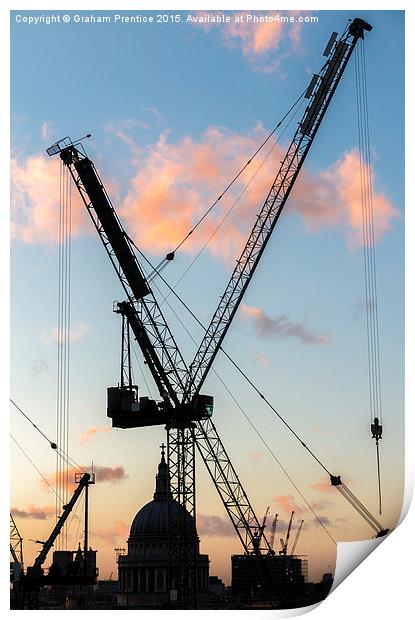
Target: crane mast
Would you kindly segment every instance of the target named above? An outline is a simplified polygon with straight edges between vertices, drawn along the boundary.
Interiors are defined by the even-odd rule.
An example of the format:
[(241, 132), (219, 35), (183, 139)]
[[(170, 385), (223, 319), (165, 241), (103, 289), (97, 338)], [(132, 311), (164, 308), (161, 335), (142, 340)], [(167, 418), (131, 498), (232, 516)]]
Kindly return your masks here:
[[(108, 414), (113, 420), (113, 426), (127, 428), (163, 424), (167, 431), (167, 453), (172, 497), (195, 518), (195, 445), (201, 455), (246, 553), (260, 555), (273, 552), (264, 534), (257, 536), (261, 526), (211, 418), (213, 411), (213, 397), (199, 393), (272, 234), (357, 42), (372, 27), (361, 19), (354, 19), (339, 40), (333, 35), (324, 53), (328, 58), (319, 74), (314, 76), (305, 94), (309, 104), (296, 131), (223, 295), (191, 364), (187, 366), (133, 250), (132, 243), (124, 229), (92, 161), (88, 158), (80, 141), (74, 143), (68, 138), (59, 141), (46, 150), (50, 156), (58, 154), (69, 171), (99, 235), (127, 296), (127, 301), (118, 303), (116, 311), (126, 317), (163, 400), (157, 402), (145, 397), (138, 400), (133, 390), (127, 395), (125, 386), (108, 389)], [(170, 575), (170, 583), (174, 580), (180, 601), (185, 595), (185, 585), (192, 581), (191, 575), (192, 567), (191, 528), (187, 519), (182, 518), (184, 511), (174, 511), (178, 522), (169, 524), (177, 529), (178, 535), (169, 538), (170, 565), (177, 567), (175, 575)]]

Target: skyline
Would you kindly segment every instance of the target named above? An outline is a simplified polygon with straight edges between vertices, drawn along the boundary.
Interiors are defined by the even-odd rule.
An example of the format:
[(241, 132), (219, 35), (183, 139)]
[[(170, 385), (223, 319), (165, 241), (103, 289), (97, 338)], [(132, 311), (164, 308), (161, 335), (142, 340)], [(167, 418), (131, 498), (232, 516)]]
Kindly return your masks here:
[[(267, 386), (272, 386), (276, 376), (281, 378), (276, 390), (271, 389), (272, 400), (287, 416), (296, 428), (304, 430), (308, 441), (331, 462), (331, 468), (340, 468), (345, 480), (353, 482), (357, 496), (368, 498), (368, 505), (376, 507), (376, 495), (373, 488), (355, 478), (356, 474), (349, 461), (348, 446), (342, 446), (341, 435), (343, 431), (349, 442), (354, 440), (361, 468), (366, 468), (370, 477), (374, 473), (373, 446), (369, 440), (368, 417), (360, 413), (366, 410), (364, 329), (361, 308), (363, 289), (359, 292), (362, 281), (355, 275), (362, 272), (362, 258), (356, 238), (357, 223), (353, 201), (348, 202), (341, 193), (343, 178), (349, 185), (356, 173), (355, 141), (347, 123), (353, 115), (350, 103), (353, 78), (351, 66), (350, 75), (346, 75), (329, 112), (301, 176), (302, 186), (292, 198), (282, 218), (269, 249), (247, 295), (238, 320), (231, 330), (225, 344), (237, 361), (245, 360), (249, 375), (268, 393)], [(270, 121), (273, 105), (260, 106), (263, 118), (254, 117), (258, 97), (255, 88), (260, 81), (268, 94), (277, 81), (280, 86), (278, 93), (278, 112), (274, 118), (276, 122), (309, 80), (309, 64), (315, 72), (321, 66), (321, 53), (332, 29), (341, 28), (345, 21), (344, 12), (329, 12), (331, 21), (318, 36), (309, 31), (302, 31), (301, 44), (308, 45), (314, 59), (312, 63), (290, 47), (296, 36), (282, 40), (278, 49), (271, 48), (271, 52), (282, 54), (284, 42), (288, 47), (293, 58), (285, 59), (286, 64), (292, 61), (299, 74), (284, 77), (278, 72), (264, 72), (264, 65), (253, 65), (246, 60), (245, 49), (252, 54), (254, 43), (241, 38), (241, 47), (227, 47), (215, 33), (195, 30), (185, 42), (185, 48), (196, 46), (200, 54), (202, 40), (210, 44), (204, 63), (216, 61), (212, 54), (221, 55), (222, 61), (221, 85), (224, 92), (224, 106), (220, 108), (214, 96), (209, 99), (212, 107), (201, 110), (200, 118), (192, 117), (188, 109), (177, 119), (174, 113), (184, 101), (176, 93), (172, 93), (172, 113), (162, 123), (155, 112), (166, 118), (166, 111), (152, 105), (156, 99), (158, 84), (151, 90), (152, 96), (145, 118), (136, 117), (134, 123), (129, 116), (116, 122), (101, 106), (97, 108), (98, 118), (94, 117), (95, 123), (102, 127), (103, 140), (96, 131), (88, 148), (116, 205), (119, 201), (122, 206), (121, 213), (134, 240), (146, 251), (160, 258), (184, 232), (189, 229), (189, 224), (198, 212), (199, 204), (208, 205), (210, 200), (231, 176), (227, 169), (236, 170), (252, 151), (260, 136), (276, 123)], [(31, 89), (30, 81), (23, 86), (19, 53), (23, 53), (25, 42), (15, 33), (14, 46), (16, 88), (13, 100), (18, 102), (13, 135), (17, 153), (13, 179), (17, 187), (17, 197), (29, 196), (28, 205), (33, 209), (40, 208), (34, 221), (22, 218), (22, 202), (17, 212), (19, 216), (12, 231), (15, 236), (14, 267), (15, 304), (13, 310), (13, 318), (19, 332), (14, 339), (16, 365), (12, 377), (20, 377), (12, 394), (20, 405), (38, 419), (35, 411), (49, 411), (49, 416), (45, 420), (53, 419), (53, 407), (44, 376), (52, 373), (53, 363), (52, 358), (54, 331), (53, 312), (49, 313), (45, 322), (45, 307), (53, 307), (56, 281), (56, 265), (51, 264), (51, 258), (56, 252), (53, 245), (54, 240), (53, 211), (55, 206), (53, 188), (57, 178), (57, 167), (40, 154), (41, 149), (53, 142), (50, 128), (62, 125), (62, 119), (54, 119), (47, 108), (39, 105), (41, 121), (30, 118), (32, 132), (23, 136), (25, 124), (24, 115), (25, 104), (24, 89)], [(77, 392), (71, 396), (74, 415), (71, 419), (72, 434), (71, 441), (78, 449), (81, 433), (92, 433), (91, 428), (106, 428), (105, 411), (105, 386), (115, 384), (118, 372), (117, 359), (119, 355), (119, 326), (111, 315), (111, 301), (120, 297), (119, 288), (93, 235), (90, 224), (79, 212), (74, 221), (74, 263), (74, 271), (81, 278), (73, 304), (72, 382), (76, 384)], [(379, 277), (381, 301), (381, 330), (383, 349), (388, 351), (388, 356), (382, 355), (385, 373), (388, 378), (385, 400), (386, 407), (390, 412), (395, 406), (400, 413), (398, 418), (402, 423), (402, 374), (400, 362), (402, 355), (402, 214), (402, 185), (399, 181), (400, 176), (399, 155), (402, 142), (402, 117), (398, 115), (398, 123), (393, 133), (383, 121), (392, 108), (398, 114), (403, 103), (385, 95), (385, 110), (372, 110), (373, 136), (377, 157), (375, 163), (375, 203), (383, 235), (378, 239)], [(248, 494), (252, 496), (259, 517), (271, 500), (275, 506), (284, 505), (284, 498), (292, 494), (294, 504), (298, 500), (285, 482), (274, 480), (265, 462), (265, 453), (258, 442), (251, 450), (253, 440), (245, 431), (238, 443), (234, 440), (233, 430), (240, 427), (240, 417), (236, 408), (225, 401), (225, 394), (212, 383), (212, 388), (218, 395), (214, 417), (226, 444), (232, 446), (232, 459), (244, 473)], [(213, 246), (213, 254), (203, 257), (196, 273), (189, 274), (180, 292), (203, 321), (207, 322), (230, 269), (230, 261), (247, 230), (253, 206), (257, 205), (267, 183), (266, 179), (259, 184), (249, 202), (238, 212), (239, 218), (230, 222), (226, 236), (226, 243), (219, 241)], [(92, 455), (92, 447), (97, 450), (96, 454), (108, 455), (110, 451), (125, 458), (125, 464), (113, 459), (110, 466), (114, 468), (122, 466), (128, 479), (105, 490), (117, 497), (128, 488), (132, 492), (132, 481), (139, 478), (132, 473), (138, 464), (122, 450), (123, 440), (132, 448), (137, 440), (142, 447), (149, 443), (154, 447), (160, 444), (161, 433), (149, 428), (134, 439), (117, 437), (121, 434), (114, 431), (94, 432), (92, 443), (82, 444), (82, 460)], [(317, 491), (315, 501), (325, 502), (331, 524), (347, 536), (347, 531), (341, 521), (335, 521), (350, 515), (349, 510), (316, 487), (322, 481), (317, 472), (305, 472), (307, 460), (291, 445), (277, 445), (282, 462), (289, 462), (295, 478), (300, 480), (309, 493)], [(154, 176), (161, 173), (166, 182), (165, 193), (174, 210), (186, 206), (185, 220), (169, 239), (170, 222), (162, 228), (156, 228), (162, 213), (141, 209), (137, 211), (136, 205), (161, 205), (163, 200), (154, 193)], [(232, 88), (224, 88), (226, 71), (237, 65), (251, 86), (249, 104), (245, 103), (245, 110), (235, 117), (235, 109), (226, 106), (226, 101), (243, 86), (237, 79)], [(258, 402), (229, 370), (222, 359), (218, 359), (215, 368), (222, 375), (231, 378), (233, 392), (242, 393), (245, 410), (259, 410)], [(403, 468), (399, 453), (403, 428), (393, 429), (396, 434), (382, 444), (385, 462)], [(141, 497), (150, 499), (152, 477), (159, 454), (155, 448), (146, 453), (148, 481), (139, 481)], [(398, 486), (393, 471), (385, 473), (385, 485), (391, 498), (393, 488), (395, 493), (389, 518), (393, 519), (400, 506)], [(278, 437), (281, 432), (266, 410), (261, 409), (261, 416), (255, 417), (268, 437)], [(28, 287), (36, 287), (37, 296), (33, 301), (33, 317), (26, 323), (22, 303)], [(215, 268), (217, 278), (204, 279), (207, 301), (190, 296), (203, 273), (211, 274)], [(340, 195), (340, 200), (334, 214), (324, 209), (313, 210), (322, 188), (328, 204)], [(223, 516), (209, 491), (207, 500), (203, 497), (199, 503), (208, 516)], [(376, 26), (366, 45), (369, 69), (374, 61), (380, 62), (379, 48), (373, 51)], [(175, 282), (186, 263), (180, 257), (170, 268), (169, 281)], [(26, 489), (16, 492), (16, 506), (22, 510), (32, 494)], [(259, 493), (254, 481), (259, 476), (264, 482), (264, 488), (282, 488), (284, 492)], [(215, 127), (221, 111), (228, 110), (226, 124)], [(39, 42), (35, 33), (33, 60), (38, 52), (38, 46), (49, 45), (51, 41)], [(369, 94), (376, 100), (377, 89), (372, 75)], [(44, 456), (39, 454), (39, 459), (46, 472), (52, 469)], [(93, 105), (89, 111), (83, 111), (83, 123), (92, 118)], [(381, 11), (374, 16), (382, 38)], [(399, 157), (392, 164), (388, 155), (395, 147)], [(316, 545), (305, 537), (310, 546), (310, 568)], [(230, 33), (224, 36), (227, 44), (240, 40)], [(329, 413), (321, 415), (320, 411), (337, 410), (338, 419), (332, 419)], [(128, 515), (140, 507), (140, 502), (135, 507), (122, 505)], [(304, 416), (305, 405), (311, 406), (311, 420)], [(86, 412), (92, 423), (86, 428), (82, 427)], [(82, 376), (81, 366), (92, 370), (88, 377)], [(97, 498), (97, 507), (104, 509), (105, 498)], [(183, 63), (186, 56), (182, 46), (177, 53)], [(283, 272), (274, 273), (273, 266), (284, 264)], [(350, 535), (365, 531), (358, 523)], [(144, 231), (137, 225), (137, 212), (145, 226)], [(298, 374), (302, 375), (301, 390), (296, 391)], [(51, 68), (58, 64), (58, 58), (48, 58)], [(339, 419), (350, 420), (350, 428), (338, 423)], [(93, 366), (97, 357), (103, 365), (94, 371)], [(180, 39), (173, 31), (170, 35), (177, 46)], [(218, 416), (221, 409), (229, 412), (227, 419)], [(395, 28), (399, 29), (399, 12), (393, 12), (396, 20)], [(336, 121), (336, 115), (345, 119), (343, 128)], [(102, 345), (103, 332), (108, 338), (104, 352)], [(200, 473), (200, 488), (208, 483)], [(211, 515), (207, 511), (212, 505), (218, 512)], [(37, 110), (36, 99), (42, 96), (40, 90), (35, 97), (34, 110)], [(392, 79), (399, 82), (399, 67)], [(152, 69), (159, 66), (160, 59), (156, 57)], [(81, 299), (86, 293), (90, 308)], [(192, 182), (186, 180), (190, 165)], [(211, 536), (210, 543), (215, 550), (215, 536)], [(347, 217), (340, 211), (345, 202)], [(192, 347), (185, 342), (185, 350), (188, 354)], [(355, 389), (351, 394), (347, 388), (351, 383)], [(392, 303), (392, 299), (399, 300), (398, 308)], [(386, 56), (389, 51), (383, 45), (382, 52)], [(190, 125), (187, 129), (183, 126), (184, 118)], [(94, 279), (98, 274), (102, 281), (98, 284)], [(117, 160), (110, 156), (116, 150)], [(91, 384), (97, 387), (89, 394)], [(275, 63), (273, 58), (268, 66), (273, 67)], [(97, 43), (103, 45), (98, 33)], [(30, 405), (32, 401), (37, 403), (35, 409)], [(132, 42), (125, 40), (127, 49)], [(385, 423), (386, 433), (391, 424)], [(313, 44), (316, 39), (321, 39), (318, 45)], [(30, 264), (30, 283), (27, 273)], [(197, 97), (197, 103), (201, 103), (203, 98)], [(345, 396), (339, 404), (339, 395)], [(140, 43), (145, 50), (146, 41)], [(395, 57), (399, 57), (399, 51), (395, 50)], [(246, 467), (248, 458), (252, 466)], [(150, 146), (143, 148), (142, 141)], [(327, 394), (327, 384), (332, 389)], [(359, 410), (351, 415), (349, 410)], [(126, 518), (123, 522), (127, 525), (130, 521)], [(76, 52), (82, 57), (82, 49)], [(82, 343), (90, 349), (81, 348)], [(192, 249), (198, 246), (193, 241)], [(117, 95), (110, 110), (117, 101)], [(158, 120), (151, 123), (149, 118)], [(215, 559), (218, 566), (223, 564)], [(231, 543), (225, 538), (229, 548)], [(331, 288), (335, 295), (329, 294)], [(111, 513), (112, 520), (117, 517)], [(366, 18), (370, 21), (369, 11)], [(17, 429), (22, 430), (18, 422)]]

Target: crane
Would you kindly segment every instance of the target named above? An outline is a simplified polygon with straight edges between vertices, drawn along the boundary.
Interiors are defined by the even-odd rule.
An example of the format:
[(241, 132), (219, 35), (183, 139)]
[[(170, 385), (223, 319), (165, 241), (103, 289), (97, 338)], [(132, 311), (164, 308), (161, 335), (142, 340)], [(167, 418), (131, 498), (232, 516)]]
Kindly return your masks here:
[(300, 535), (304, 521), (303, 519), (302, 519), (297, 530), (293, 545), (291, 551), (291, 555), (294, 555), (295, 550), (297, 546)]
[(287, 555), (288, 542), (289, 540), (292, 524), (293, 518), (295, 513), (292, 510), (288, 526), (285, 540), (281, 538), (280, 541), (281, 545), (281, 549), (279, 553), (281, 555)]
[(275, 535), (277, 522), (278, 518), (278, 513), (277, 515), (276, 513), (271, 526), (270, 545), (271, 551), (273, 552), (274, 547)]
[[(200, 392), (276, 225), (355, 47), (357, 43), (372, 26), (360, 19), (353, 19), (340, 38), (334, 32), (324, 53), (327, 59), (318, 75), (314, 75), (305, 93), (308, 105), (285, 155), (239, 259), (192, 362), (186, 364), (133, 249), (134, 244), (124, 229), (93, 163), (86, 154), (81, 138), (73, 142), (68, 136), (46, 149), (49, 156), (58, 155), (69, 171), (127, 296), (127, 301), (118, 302), (116, 310), (124, 317), (132, 331), (159, 391), (160, 401), (140, 396), (134, 386), (124, 385), (108, 388), (108, 413), (114, 427), (131, 428), (154, 425), (165, 425), (167, 432), (167, 452), (172, 498), (192, 516), (191, 520), (182, 518), (184, 511), (173, 511), (169, 521), (172, 534), (169, 539), (170, 566), (175, 568), (169, 578), (171, 583), (175, 582), (179, 601), (184, 601), (192, 569), (192, 551), (191, 540), (195, 515), (195, 447), (202, 458), (246, 553), (260, 556), (273, 551), (265, 535), (258, 537), (261, 526), (213, 422), (213, 397)], [(331, 483), (340, 487), (341, 481), (338, 475)], [(380, 532), (383, 528), (375, 524)]]
[(266, 527), (266, 522), (268, 514), (269, 514), (270, 506), (268, 506), (265, 511), (260, 529), (257, 533), (258, 538), (260, 542), (260, 540), (264, 534), (264, 531)]
[[(22, 575), (20, 579), (20, 586), (23, 593), (23, 597), (27, 597), (27, 602), (21, 601), (20, 606), (27, 607), (36, 606), (36, 595), (41, 585), (69, 583), (72, 584), (93, 584), (96, 580), (96, 573), (90, 574), (87, 564), (88, 540), (88, 500), (87, 495), (89, 485), (95, 483), (95, 476), (86, 472), (76, 474), (75, 479), (77, 486), (74, 491), (72, 496), (66, 505), (64, 505), (62, 514), (58, 519), (51, 533), (46, 541), (34, 541), (42, 545), (42, 548), (35, 560), (32, 566), (27, 568), (26, 574)], [(85, 492), (85, 520), (84, 543), (84, 550), (81, 574), (64, 576), (55, 573), (50, 569), (48, 575), (44, 575), (43, 565), (51, 548), (56, 540), (83, 491)], [(79, 548), (79, 557), (83, 555)]]

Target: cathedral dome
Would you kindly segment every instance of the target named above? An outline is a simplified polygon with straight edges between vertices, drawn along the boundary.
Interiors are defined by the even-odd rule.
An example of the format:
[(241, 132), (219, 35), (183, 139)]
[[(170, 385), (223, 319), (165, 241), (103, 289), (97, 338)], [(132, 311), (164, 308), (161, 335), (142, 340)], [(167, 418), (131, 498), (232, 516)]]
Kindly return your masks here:
[(170, 519), (176, 521), (180, 509), (186, 520), (196, 536), (196, 533), (191, 515), (174, 501), (170, 499), (170, 507), (168, 501), (159, 501), (153, 500), (140, 509), (133, 520), (130, 531), (130, 539), (134, 537), (167, 535), (169, 522), (169, 508), (170, 510)]

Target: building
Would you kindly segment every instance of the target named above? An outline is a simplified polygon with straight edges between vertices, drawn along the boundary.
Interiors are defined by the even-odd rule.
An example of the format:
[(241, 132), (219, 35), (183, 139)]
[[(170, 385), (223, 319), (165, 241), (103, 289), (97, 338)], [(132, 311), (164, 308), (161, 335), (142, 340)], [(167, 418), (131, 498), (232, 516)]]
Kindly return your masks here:
[[(232, 591), (235, 601), (261, 600), (271, 599), (279, 603), (284, 607), (289, 607), (291, 600), (297, 601), (303, 596), (307, 574), (307, 560), (291, 555), (266, 555), (261, 559), (253, 555), (233, 555), (231, 559), (232, 563)], [(268, 591), (264, 591), (264, 583), (268, 585)]]
[[(174, 564), (169, 566), (169, 520), (171, 524), (177, 523), (177, 517), (187, 521), (190, 533), (190, 556), (194, 556), (197, 606), (207, 605), (209, 598), (209, 557), (199, 553), (199, 540), (193, 519), (178, 503), (172, 500), (169, 484), (168, 466), (165, 460), (164, 446), (162, 446), (161, 460), (156, 477), (156, 486), (153, 499), (138, 511), (132, 523), (128, 540), (128, 551), (126, 555), (118, 555), (118, 575), (119, 589), (117, 594), (118, 606), (124, 608), (159, 608), (167, 606), (175, 601), (175, 572), (178, 568)], [(172, 525), (170, 536), (174, 536), (174, 525)], [(191, 584), (188, 590), (193, 590)], [(169, 580), (169, 567), (171, 576)]]

